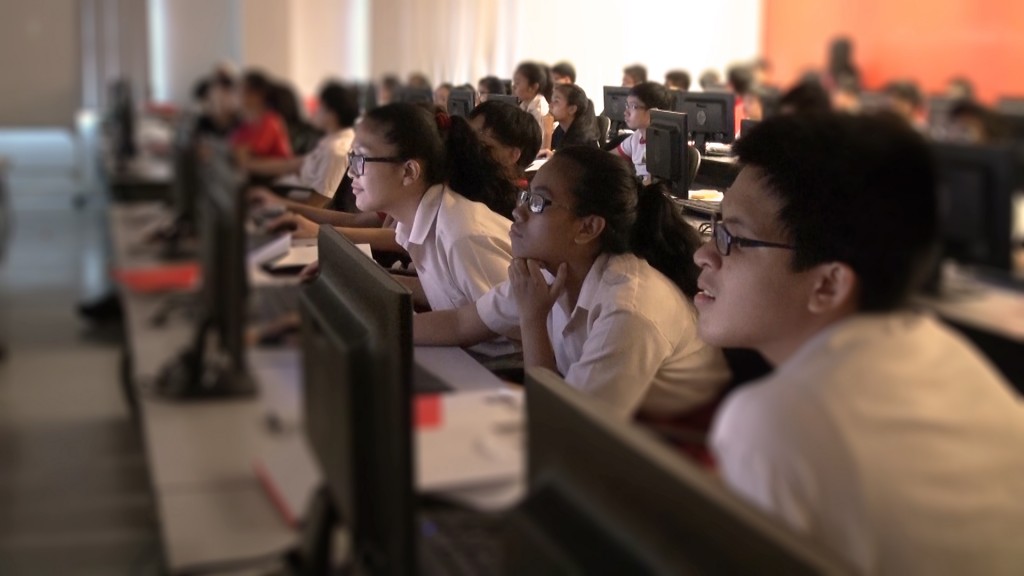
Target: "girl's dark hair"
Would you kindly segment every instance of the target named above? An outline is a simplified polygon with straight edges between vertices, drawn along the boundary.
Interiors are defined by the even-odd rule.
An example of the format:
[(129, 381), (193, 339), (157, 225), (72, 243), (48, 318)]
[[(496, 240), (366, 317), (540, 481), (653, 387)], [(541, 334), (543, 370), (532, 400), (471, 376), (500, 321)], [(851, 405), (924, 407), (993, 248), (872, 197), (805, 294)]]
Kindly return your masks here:
[(577, 145), (596, 147), (598, 138), (597, 122), (593, 105), (582, 88), (574, 84), (562, 84), (554, 87), (565, 98), (568, 106), (576, 106), (577, 109), (572, 122), (561, 142), (559, 148)]
[(523, 62), (516, 68), (515, 73), (520, 75), (527, 80), (529, 85), (538, 84), (538, 92), (550, 102), (552, 96), (553, 84), (550, 71), (547, 66), (539, 63), (531, 62)]
[(268, 103), (269, 107), (280, 115), (288, 125), (294, 125), (302, 122), (302, 115), (298, 97), (294, 91), (289, 85), (282, 83), (271, 84), (268, 94)]
[(576, 216), (598, 215), (605, 219), (605, 228), (600, 239), (602, 251), (614, 254), (630, 252), (642, 258), (676, 284), (689, 299), (696, 295), (700, 270), (693, 260), (693, 253), (702, 245), (698, 232), (683, 219), (681, 212), (669, 198), (667, 186), (663, 183), (643, 186), (636, 178), (631, 164), (624, 159), (596, 148), (576, 146), (563, 149), (553, 157), (552, 162), (572, 161), (575, 171), (573, 175)]
[(507, 94), (504, 82), (495, 76), (488, 76), (481, 79), (478, 84), (484, 85), (489, 93), (503, 95)]
[(397, 148), (397, 157), (420, 160), (428, 186), (447, 181), (450, 188), (468, 199), (485, 204), (493, 211), (510, 219), (515, 205), (517, 188), (503, 176), (503, 168), (480, 143), (476, 134), (463, 117), (450, 117), (439, 111), (433, 114), (423, 107), (406, 103), (396, 103), (376, 108), (366, 113), (363, 123), (374, 127), (383, 138)]
[(517, 106), (505, 102), (493, 101), (488, 101), (476, 106), (470, 113), (467, 119), (472, 120), (478, 117), (483, 117), (483, 130), (488, 131), (497, 141), (506, 146), (517, 148), (521, 151), (518, 163), (519, 167), (524, 170), (533, 162), (542, 145), (542, 135), (538, 124), (534, 117)]

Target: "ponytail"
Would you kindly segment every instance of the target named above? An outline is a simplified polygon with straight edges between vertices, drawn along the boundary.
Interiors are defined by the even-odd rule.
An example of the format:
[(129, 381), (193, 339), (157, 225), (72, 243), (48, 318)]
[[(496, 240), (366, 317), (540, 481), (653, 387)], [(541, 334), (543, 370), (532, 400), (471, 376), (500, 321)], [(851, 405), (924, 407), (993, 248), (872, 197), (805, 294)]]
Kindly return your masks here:
[(693, 259), (694, 252), (702, 245), (698, 231), (685, 221), (680, 210), (668, 196), (669, 188), (664, 182), (646, 186), (638, 184), (637, 220), (633, 228), (631, 240), (632, 251), (674, 282), (690, 299), (697, 294), (697, 279), (701, 271)]
[(444, 169), (450, 188), (468, 199), (483, 203), (494, 212), (511, 219), (515, 205), (517, 187), (504, 176), (504, 169), (481, 144), (476, 133), (463, 117), (451, 117), (443, 113), (438, 113), (436, 118), (445, 141), (446, 161)]

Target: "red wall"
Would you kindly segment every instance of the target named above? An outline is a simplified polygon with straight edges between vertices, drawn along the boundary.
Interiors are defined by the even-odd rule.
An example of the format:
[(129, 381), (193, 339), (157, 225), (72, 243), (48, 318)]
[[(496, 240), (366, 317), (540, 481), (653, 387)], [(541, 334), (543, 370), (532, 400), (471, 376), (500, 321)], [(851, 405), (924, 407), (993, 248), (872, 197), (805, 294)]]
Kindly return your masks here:
[(1024, 95), (1024, 0), (764, 0), (763, 55), (773, 64), (772, 81), (786, 86), (806, 70), (823, 68), (827, 60), (827, 46), (833, 37), (844, 34), (853, 40), (855, 61), (859, 67), (866, 87), (874, 89), (895, 78), (914, 78), (926, 93), (942, 92), (950, 77), (962, 75), (972, 78), (980, 100), (991, 102), (1001, 95)]

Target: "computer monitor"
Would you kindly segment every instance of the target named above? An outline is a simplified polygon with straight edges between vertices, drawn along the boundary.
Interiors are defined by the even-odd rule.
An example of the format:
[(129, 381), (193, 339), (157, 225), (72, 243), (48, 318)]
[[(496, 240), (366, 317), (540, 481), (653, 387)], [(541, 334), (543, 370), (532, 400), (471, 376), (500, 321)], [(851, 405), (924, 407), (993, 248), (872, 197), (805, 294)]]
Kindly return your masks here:
[(986, 269), (1010, 271), (1012, 267), (1012, 198), (1014, 191), (1014, 149), (1009, 146), (984, 146), (948, 143), (932, 143), (938, 173), (942, 248), (944, 256), (965, 265)]
[(690, 136), (698, 150), (704, 155), (706, 149), (705, 144), (709, 142), (732, 143), (735, 139), (735, 95), (727, 92), (687, 92), (677, 95), (673, 102), (673, 111), (687, 113)]
[(950, 122), (950, 114), (953, 108), (961, 99), (938, 95), (934, 95), (929, 97), (927, 101), (928, 123), (933, 132), (937, 130), (945, 130), (948, 126)]
[(733, 496), (717, 481), (652, 434), (611, 414), (546, 369), (527, 370), (528, 460), (528, 496), (511, 512), (506, 531), (506, 574), (846, 574), (853, 573), (829, 555)]
[(434, 99), (432, 90), (428, 88), (422, 88), (402, 87), (395, 92), (394, 99), (395, 102), (414, 104), (425, 103), (433, 103)]
[(749, 133), (752, 130), (761, 122), (757, 120), (747, 119), (742, 119), (740, 123), (740, 138), (746, 137)]
[(201, 200), (199, 233), (202, 282), (199, 304), (200, 310), (193, 341), (183, 352), (164, 367), (158, 379), (157, 391), (167, 396), (181, 399), (247, 395), (254, 394), (256, 389), (246, 365), (244, 334), (248, 298), (247, 279), (246, 207), (243, 193), (244, 177), (233, 167), (226, 143), (209, 140), (203, 144), (211, 151), (198, 167)]
[(996, 107), (997, 112), (1008, 115), (1017, 116), (1024, 116), (1024, 97), (1017, 96), (1019, 97), (1003, 97), (998, 100)]
[(171, 186), (171, 195), (172, 209), (175, 216), (176, 240), (193, 235), (197, 226), (200, 189), (197, 149), (197, 141), (195, 129), (196, 119), (193, 115), (184, 115), (177, 123), (172, 152), (173, 178)]
[[(1000, 116), (999, 121), (1004, 127), (1005, 132), (1008, 137), (1019, 144), (1024, 143), (1024, 98), (1020, 97), (1004, 97), (999, 100), (996, 106), (996, 111)], [(1024, 183), (1024, 179), (1020, 180)]]
[(889, 97), (884, 92), (870, 91), (861, 91), (858, 98), (860, 109), (862, 113), (874, 113), (890, 109)]
[(361, 83), (356, 85), (356, 89), (358, 94), (360, 113), (365, 114), (369, 111), (378, 107), (377, 92), (376, 86), (371, 83)]
[(486, 101), (491, 102), (493, 101), (498, 102), (504, 102), (518, 107), (519, 103), (517, 98), (511, 95), (493, 94), (489, 94)]
[(448, 99), (448, 114), (451, 116), (460, 116), (466, 118), (475, 106), (475, 94), (473, 90), (465, 88), (453, 88), (450, 92)]
[(108, 88), (108, 134), (112, 141), (111, 151), (113, 150), (116, 163), (121, 167), (129, 160), (136, 156), (138, 150), (135, 139), (135, 128), (136, 116), (132, 86), (129, 80), (123, 78), (112, 81)]
[(332, 227), (322, 226), (319, 236), (320, 276), (303, 290), (300, 297), (301, 330), (303, 354), (305, 423), (307, 439), (327, 485), (317, 495), (308, 516), (304, 574), (327, 574), (331, 556), (329, 544), (333, 526), (338, 520), (348, 528), (353, 574), (414, 574), (416, 564), (414, 514), (412, 420), (412, 294)]
[(651, 123), (646, 132), (647, 141), (646, 154), (648, 172), (655, 179), (668, 182), (673, 196), (683, 199), (687, 198), (689, 182), (687, 114), (658, 110), (651, 110)]
[(616, 86), (603, 86), (603, 97), (604, 111), (601, 113), (613, 123), (624, 124), (625, 122), (624, 115), (628, 96), (631, 88)]

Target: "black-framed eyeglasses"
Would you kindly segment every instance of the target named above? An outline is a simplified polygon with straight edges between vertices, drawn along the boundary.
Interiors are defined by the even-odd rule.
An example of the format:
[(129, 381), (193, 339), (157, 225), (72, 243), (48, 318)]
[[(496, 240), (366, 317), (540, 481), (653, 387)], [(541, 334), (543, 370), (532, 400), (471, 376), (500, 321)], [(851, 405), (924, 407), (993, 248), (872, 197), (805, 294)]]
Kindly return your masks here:
[(523, 189), (519, 194), (518, 204), (527, 206), (530, 211), (535, 214), (542, 214), (547, 206), (559, 206), (568, 209), (567, 205), (555, 202), (540, 195)]
[(348, 157), (349, 165), (349, 171), (352, 176), (363, 176), (366, 162), (398, 163), (403, 162), (405, 159), (397, 157), (369, 157), (349, 151)]
[(634, 111), (639, 110), (645, 110), (649, 108), (643, 104), (635, 103), (628, 103), (624, 106), (626, 110)]
[(716, 219), (712, 223), (712, 236), (714, 240), (716, 248), (722, 256), (727, 256), (730, 254), (732, 245), (754, 248), (760, 247), (765, 248), (777, 248), (781, 249), (796, 250), (795, 246), (785, 244), (756, 240), (732, 235), (721, 221)]

